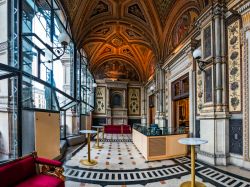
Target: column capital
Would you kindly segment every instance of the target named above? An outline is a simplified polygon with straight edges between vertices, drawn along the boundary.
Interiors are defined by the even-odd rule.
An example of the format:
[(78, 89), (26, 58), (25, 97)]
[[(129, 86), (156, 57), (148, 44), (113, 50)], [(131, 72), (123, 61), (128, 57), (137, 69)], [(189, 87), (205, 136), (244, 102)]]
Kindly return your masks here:
[(223, 13), (223, 8), (220, 6), (218, 5), (214, 7), (213, 11), (213, 15), (216, 16), (221, 16)]

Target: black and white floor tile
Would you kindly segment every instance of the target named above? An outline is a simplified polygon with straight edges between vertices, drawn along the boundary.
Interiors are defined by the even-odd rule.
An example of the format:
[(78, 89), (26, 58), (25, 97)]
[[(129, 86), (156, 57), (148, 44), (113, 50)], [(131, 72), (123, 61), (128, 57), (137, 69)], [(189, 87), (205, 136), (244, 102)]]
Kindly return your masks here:
[[(75, 186), (81, 187), (82, 186), (159, 186), (157, 185), (164, 186), (175, 187), (180, 186), (181, 183), (190, 179), (190, 159), (186, 157), (179, 158), (161, 161), (146, 162), (144, 158), (131, 141), (131, 135), (104, 134), (106, 135), (103, 141), (100, 134), (101, 143), (99, 143), (105, 147), (103, 149), (99, 150), (93, 148), (94, 142), (91, 142), (91, 157), (99, 162), (96, 166), (84, 166), (80, 164), (80, 159), (87, 159), (87, 146), (74, 155), (71, 159), (65, 162), (65, 175), (67, 179), (66, 186), (74, 187)], [(207, 187), (213, 186), (220, 187), (250, 187), (250, 179), (242, 177), (236, 175), (205, 164), (200, 162), (196, 162), (196, 179), (205, 183)]]

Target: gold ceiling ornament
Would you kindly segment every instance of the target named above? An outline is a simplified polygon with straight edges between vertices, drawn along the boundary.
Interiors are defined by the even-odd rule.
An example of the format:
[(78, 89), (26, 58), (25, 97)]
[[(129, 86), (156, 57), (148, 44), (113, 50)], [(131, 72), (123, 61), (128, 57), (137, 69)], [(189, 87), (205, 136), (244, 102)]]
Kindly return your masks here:
[[(201, 12), (201, 4), (204, 4), (204, 0), (146, 0), (122, 1), (100, 0), (59, 0), (64, 8), (69, 18), (69, 20), (73, 37), (76, 42), (78, 47), (81, 47), (85, 50), (89, 60), (90, 69), (96, 68), (108, 58), (119, 58), (121, 61), (128, 58), (132, 61), (131, 63), (136, 65), (136, 68), (140, 70), (140, 75), (146, 82), (149, 77), (148, 69), (154, 69), (148, 67), (154, 67), (158, 59), (162, 59), (167, 58), (169, 45), (173, 43), (169, 37), (177, 20), (176, 19), (187, 10), (191, 8), (195, 8)], [(186, 36), (180, 35), (181, 31), (177, 29), (179, 33), (173, 46), (180, 41), (184, 40)]]
[(124, 43), (123, 39), (119, 36), (115, 36), (111, 41), (111, 45), (112, 43), (114, 47), (121, 47)]

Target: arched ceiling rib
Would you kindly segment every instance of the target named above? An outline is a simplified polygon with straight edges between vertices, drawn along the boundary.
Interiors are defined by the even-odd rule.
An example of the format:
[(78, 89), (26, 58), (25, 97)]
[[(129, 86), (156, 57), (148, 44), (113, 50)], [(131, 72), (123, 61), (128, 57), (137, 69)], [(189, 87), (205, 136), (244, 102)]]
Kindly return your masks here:
[[(90, 67), (93, 72), (98, 72), (97, 68), (109, 58), (114, 58), (118, 61), (129, 64), (138, 69), (139, 75), (141, 81), (146, 81), (152, 72), (156, 63), (163, 60), (170, 51), (169, 47), (173, 47), (168, 43), (172, 42), (172, 36), (173, 28), (180, 18), (180, 14), (182, 14), (190, 8), (197, 10), (197, 15), (204, 7), (203, 0), (70, 0), (60, 0), (60, 1), (68, 15), (71, 26), (72, 34), (79, 48), (84, 48), (90, 61)], [(117, 62), (115, 64), (121, 64)]]

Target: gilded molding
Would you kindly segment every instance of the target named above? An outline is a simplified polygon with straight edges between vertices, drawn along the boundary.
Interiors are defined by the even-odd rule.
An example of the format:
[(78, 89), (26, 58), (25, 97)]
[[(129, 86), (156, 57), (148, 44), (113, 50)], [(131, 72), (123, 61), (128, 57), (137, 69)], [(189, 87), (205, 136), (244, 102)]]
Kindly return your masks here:
[(52, 166), (46, 165), (42, 165), (41, 169), (41, 173), (45, 175), (48, 175), (57, 177), (64, 181), (65, 181), (65, 176), (63, 175), (64, 169), (65, 168)]
[[(247, 12), (249, 13), (244, 13), (246, 14), (242, 15), (242, 22), (244, 26), (249, 25), (250, 25), (250, 12)], [(249, 2), (249, 4), (250, 4), (250, 3)], [(249, 8), (250, 10), (250, 7)]]

